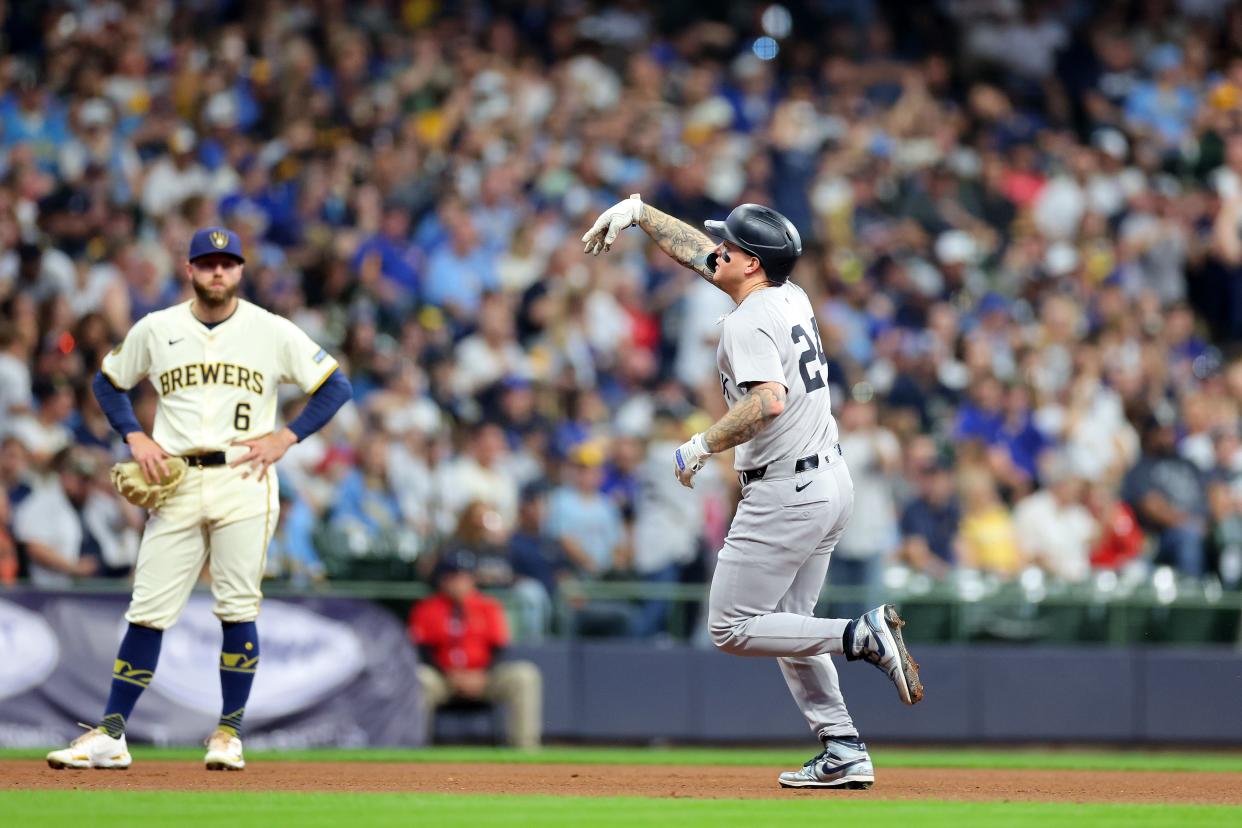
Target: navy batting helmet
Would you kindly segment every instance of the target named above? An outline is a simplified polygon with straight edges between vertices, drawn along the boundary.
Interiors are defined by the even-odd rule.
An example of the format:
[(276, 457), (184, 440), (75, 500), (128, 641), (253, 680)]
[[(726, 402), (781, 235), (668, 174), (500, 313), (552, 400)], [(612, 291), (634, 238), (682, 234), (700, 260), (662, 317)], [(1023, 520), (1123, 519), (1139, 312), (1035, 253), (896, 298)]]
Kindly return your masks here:
[(769, 207), (751, 203), (745, 203), (735, 208), (724, 222), (709, 220), (704, 223), (709, 234), (730, 242), (760, 260), (769, 279), (775, 282), (783, 282), (788, 279), (796, 260), (802, 254), (802, 243), (798, 231), (786, 217)]

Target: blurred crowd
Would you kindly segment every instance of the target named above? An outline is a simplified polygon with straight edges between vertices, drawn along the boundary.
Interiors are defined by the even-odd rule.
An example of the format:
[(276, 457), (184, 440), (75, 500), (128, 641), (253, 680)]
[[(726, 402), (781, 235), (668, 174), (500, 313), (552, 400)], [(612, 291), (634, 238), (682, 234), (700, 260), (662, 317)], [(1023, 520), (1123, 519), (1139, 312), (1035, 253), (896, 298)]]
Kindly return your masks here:
[[(194, 228), (220, 222), (240, 233), (247, 253), (245, 295), (298, 324), (340, 358), (357, 396), (326, 429), (292, 449), (280, 466), (282, 511), (269, 574), (301, 583), (365, 573), (368, 562), (401, 562), (400, 577), (428, 578), (445, 551), (473, 553), (481, 586), (512, 589), (527, 629), (545, 629), (565, 579), (702, 583), (739, 493), (726, 455), (685, 491), (672, 475), (671, 450), (724, 411), (715, 364), (717, 322), (730, 300), (631, 231), (607, 257), (584, 257), (578, 239), (600, 210), (631, 192), (694, 225), (747, 200), (773, 205), (800, 227), (807, 249), (793, 276), (815, 303), (858, 505), (832, 564), (831, 583), (869, 587), (893, 564), (939, 577), (966, 567), (1004, 580), (1032, 566), (1070, 582), (1096, 571), (1161, 566), (1236, 589), (1242, 574), (1242, 83), (1242, 7), (1218, 0), (1107, 2), (735, 3), (712, 13), (678, 2), (238, 2), (83, 1), (0, 5), (0, 578), (56, 585), (80, 577), (127, 574), (144, 517), (110, 493), (105, 468), (127, 454), (88, 390), (99, 360), (141, 315), (189, 297), (179, 266)], [(647, 636), (668, 628), (668, 603), (615, 601), (577, 606), (580, 627)], [(150, 425), (155, 391), (145, 384), (133, 393), (140, 421)], [(282, 414), (294, 417), (302, 400), (290, 386)]]

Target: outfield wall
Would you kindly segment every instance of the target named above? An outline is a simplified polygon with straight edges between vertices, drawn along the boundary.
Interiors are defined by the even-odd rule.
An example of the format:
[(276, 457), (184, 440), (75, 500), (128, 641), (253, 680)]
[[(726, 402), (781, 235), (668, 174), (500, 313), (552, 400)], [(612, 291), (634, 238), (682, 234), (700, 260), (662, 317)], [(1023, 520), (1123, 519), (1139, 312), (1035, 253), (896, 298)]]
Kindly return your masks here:
[[(889, 680), (868, 664), (837, 661), (848, 706), (863, 736), (878, 741), (977, 742), (1037, 741), (1090, 743), (1242, 744), (1242, 654), (1230, 649), (1178, 649), (1010, 647), (988, 645), (952, 647), (925, 645), (915, 651), (927, 690), (925, 700), (915, 707), (902, 706)], [(591, 741), (634, 740), (766, 742), (805, 739), (809, 730), (792, 702), (777, 666), (768, 659), (748, 659), (682, 646), (656, 649), (641, 643), (565, 642), (515, 650), (514, 655), (533, 659), (544, 670), (548, 737)]]
[[(927, 689), (926, 699), (913, 709), (901, 705), (890, 682), (869, 664), (837, 661), (847, 701), (863, 737), (878, 741), (954, 743), (1069, 742), (1242, 745), (1242, 652), (1224, 648), (1164, 648), (918, 645), (915, 650)], [(596, 742), (805, 742), (809, 734), (772, 659), (740, 658), (682, 644), (658, 647), (646, 642), (556, 641), (536, 647), (513, 647), (511, 657), (533, 659), (544, 671), (546, 732), (548, 739)], [(263, 656), (247, 712), (247, 743), (254, 747), (418, 745), (425, 739), (419, 719), (415, 655), (398, 617), (368, 601), (327, 597), (266, 600), (259, 622)], [(16, 591), (0, 594), (0, 746), (40, 746), (57, 743), (78, 732), (74, 722), (96, 720), (105, 701), (114, 654), (124, 628), (125, 595)], [(134, 741), (197, 745), (218, 716), (219, 688), (216, 667), (221, 636), (207, 595), (196, 594), (181, 621), (165, 637), (157, 676), (135, 711), (129, 731)], [(457, 722), (460, 730), (491, 730), (486, 716)]]

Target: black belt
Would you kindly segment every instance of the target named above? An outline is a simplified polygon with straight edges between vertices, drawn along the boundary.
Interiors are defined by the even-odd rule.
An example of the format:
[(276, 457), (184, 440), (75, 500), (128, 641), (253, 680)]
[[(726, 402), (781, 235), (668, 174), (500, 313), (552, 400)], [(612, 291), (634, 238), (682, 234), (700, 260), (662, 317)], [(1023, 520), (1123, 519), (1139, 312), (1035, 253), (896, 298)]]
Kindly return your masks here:
[(191, 455), (187, 455), (182, 457), (191, 467), (201, 468), (221, 466), (226, 465), (225, 453), (221, 451)]
[[(794, 474), (816, 469), (820, 466), (820, 454), (814, 454), (802, 458), (796, 461), (794, 468)], [(740, 471), (739, 476), (743, 485), (763, 479), (768, 470), (769, 466), (763, 466), (755, 469)], [(843, 454), (838, 442), (833, 448), (839, 455)]]

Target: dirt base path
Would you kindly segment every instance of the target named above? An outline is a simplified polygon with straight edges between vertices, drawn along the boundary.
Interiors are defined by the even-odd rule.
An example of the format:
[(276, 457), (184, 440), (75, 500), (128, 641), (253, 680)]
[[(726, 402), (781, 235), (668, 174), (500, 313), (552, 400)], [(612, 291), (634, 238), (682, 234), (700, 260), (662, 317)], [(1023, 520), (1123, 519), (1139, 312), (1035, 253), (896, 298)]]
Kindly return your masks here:
[(775, 768), (624, 765), (280, 762), (258, 759), (242, 772), (208, 772), (191, 762), (140, 761), (127, 771), (56, 771), (37, 761), (0, 761), (0, 790), (59, 789), (98, 790), (400, 792), (439, 792), (471, 794), (527, 794), (693, 798), (761, 798), (827, 796), (863, 799), (942, 799), (964, 801), (1122, 802), (1242, 805), (1242, 773), (959, 769), (880, 769), (875, 787), (868, 791), (780, 790)]

